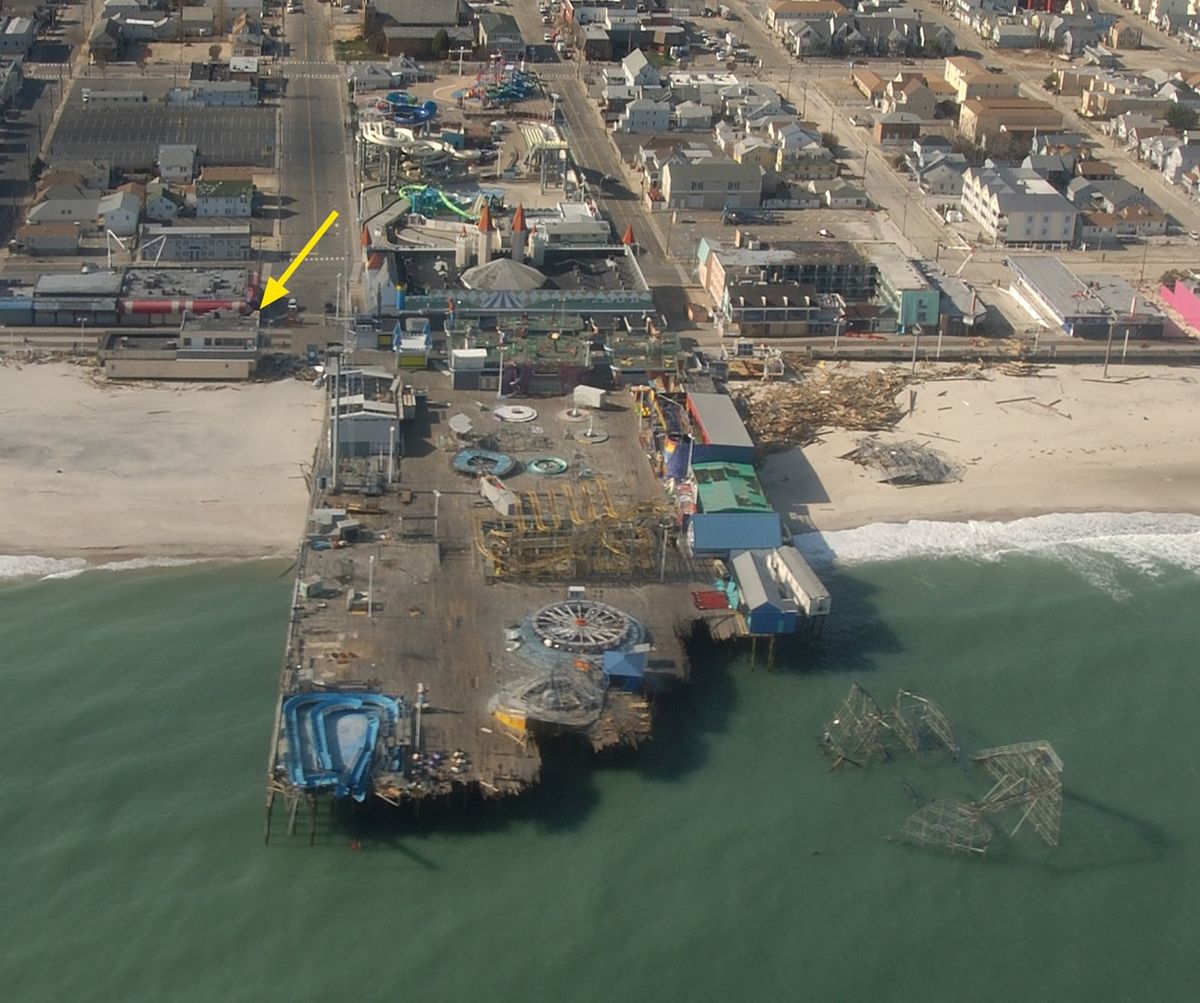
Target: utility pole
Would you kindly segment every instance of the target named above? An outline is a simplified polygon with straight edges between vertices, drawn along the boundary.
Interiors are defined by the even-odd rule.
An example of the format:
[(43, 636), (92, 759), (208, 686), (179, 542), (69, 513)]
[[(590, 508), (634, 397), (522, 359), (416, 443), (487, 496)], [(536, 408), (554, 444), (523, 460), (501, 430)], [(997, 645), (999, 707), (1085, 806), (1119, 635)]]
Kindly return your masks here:
[(332, 457), (332, 467), (331, 490), (335, 495), (338, 491), (339, 477), (339, 427), (341, 367), (342, 346), (328, 346), (326, 352), (328, 358), (331, 354), (335, 361), (333, 430)]
[(369, 555), (368, 578), (368, 595), (367, 593), (368, 609), (367, 614), (369, 619), (373, 617), (373, 580), (375, 560), (375, 555)]
[(1109, 314), (1108, 335), (1104, 359), (1104, 363), (1102, 377), (1107, 380), (1111, 350), (1114, 334), (1116, 318), (1115, 312), (1110, 307)]
[(438, 524), (440, 504), (440, 498), (442, 494), (440, 490), (436, 489), (432, 491), (434, 498), (434, 519), (433, 534), (435, 542), (438, 538)]

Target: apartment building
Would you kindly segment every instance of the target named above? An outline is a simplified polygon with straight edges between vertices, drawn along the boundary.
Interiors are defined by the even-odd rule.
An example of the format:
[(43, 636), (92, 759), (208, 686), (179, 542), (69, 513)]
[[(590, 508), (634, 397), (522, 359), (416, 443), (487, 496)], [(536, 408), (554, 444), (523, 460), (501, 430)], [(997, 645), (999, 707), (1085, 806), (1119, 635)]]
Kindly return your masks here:
[(1040, 245), (1070, 247), (1075, 240), (1078, 208), (1061, 195), (1052, 185), (1033, 170), (1021, 167), (970, 167), (964, 172), (961, 205), (963, 212), (978, 223), (985, 238), (997, 244)]

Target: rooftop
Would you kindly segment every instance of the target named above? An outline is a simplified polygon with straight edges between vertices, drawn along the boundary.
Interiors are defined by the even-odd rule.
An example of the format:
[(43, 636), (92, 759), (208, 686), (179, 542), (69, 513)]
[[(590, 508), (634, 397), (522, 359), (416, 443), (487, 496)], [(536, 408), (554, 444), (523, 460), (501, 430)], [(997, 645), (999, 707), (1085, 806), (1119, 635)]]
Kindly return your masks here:
[(120, 292), (126, 296), (144, 298), (191, 298), (209, 296), (216, 296), (220, 298), (240, 298), (248, 287), (249, 269), (232, 267), (194, 268), (173, 268), (160, 266), (152, 268), (132, 267), (126, 270)]
[(1008, 258), (1009, 267), (1061, 317), (1099, 317), (1113, 315), (1127, 317), (1133, 309), (1138, 316), (1161, 316), (1161, 311), (1122, 277), (1114, 275), (1089, 275), (1085, 282), (1055, 257), (1039, 255), (1015, 255)]

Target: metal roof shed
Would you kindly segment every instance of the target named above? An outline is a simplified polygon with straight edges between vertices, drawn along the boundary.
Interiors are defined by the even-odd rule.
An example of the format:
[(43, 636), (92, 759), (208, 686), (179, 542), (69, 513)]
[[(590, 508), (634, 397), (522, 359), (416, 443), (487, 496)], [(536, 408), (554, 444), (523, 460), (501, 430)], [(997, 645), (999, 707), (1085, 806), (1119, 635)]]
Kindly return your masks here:
[(774, 549), (783, 541), (779, 514), (772, 512), (695, 514), (688, 522), (687, 539), (690, 551), (694, 554), (723, 554), (732, 551), (751, 549)]
[(688, 411), (698, 434), (692, 457), (692, 463), (719, 460), (753, 463), (754, 444), (741, 419), (732, 400), (724, 394), (710, 393), (689, 393), (687, 400)]
[(769, 573), (762, 554), (746, 550), (733, 555), (731, 562), (740, 588), (742, 602), (746, 608), (746, 618), (750, 634), (794, 634), (797, 624), (798, 605), (790, 598), (784, 595)]
[(639, 688), (643, 679), (647, 660), (646, 651), (604, 651), (603, 656), (603, 671), (608, 688), (618, 688), (628, 691), (634, 691)]

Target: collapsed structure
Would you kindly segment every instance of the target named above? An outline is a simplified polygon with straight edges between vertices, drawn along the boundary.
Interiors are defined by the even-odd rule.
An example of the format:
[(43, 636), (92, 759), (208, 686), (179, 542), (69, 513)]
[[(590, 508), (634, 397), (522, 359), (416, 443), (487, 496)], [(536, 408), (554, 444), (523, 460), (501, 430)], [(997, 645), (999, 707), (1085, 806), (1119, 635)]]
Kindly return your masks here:
[[(1003, 817), (1017, 819), (1007, 836), (1014, 837), (1027, 821), (1048, 846), (1058, 846), (1062, 798), (1062, 761), (1048, 741), (1036, 741), (986, 749), (969, 756), (971, 763), (979, 765), (994, 781), (990, 789), (979, 800), (936, 799), (926, 802), (903, 821), (896, 839), (919, 846), (978, 856), (985, 855)], [(855, 682), (822, 733), (821, 746), (834, 760), (834, 769), (846, 763), (864, 767), (872, 762), (892, 759), (897, 745), (923, 763), (928, 755), (945, 751), (961, 763), (962, 757), (953, 722), (933, 700), (916, 692), (900, 689), (891, 707), (884, 711), (865, 689)]]

